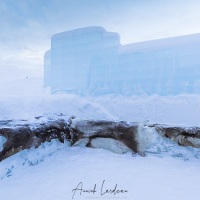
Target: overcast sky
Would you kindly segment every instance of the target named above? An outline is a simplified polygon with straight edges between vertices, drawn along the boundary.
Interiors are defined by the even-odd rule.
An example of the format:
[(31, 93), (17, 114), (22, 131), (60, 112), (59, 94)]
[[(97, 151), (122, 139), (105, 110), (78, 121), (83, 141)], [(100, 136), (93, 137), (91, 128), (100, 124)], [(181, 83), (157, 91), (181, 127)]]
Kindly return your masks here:
[(200, 0), (0, 0), (0, 69), (5, 68), (18, 67), (42, 70), (43, 62), (43, 53), (50, 48), (50, 39), (53, 34), (77, 28), (95, 25), (102, 26), (109, 31), (118, 32), (121, 37), (121, 43), (123, 44), (148, 40), (196, 33), (200, 33)]

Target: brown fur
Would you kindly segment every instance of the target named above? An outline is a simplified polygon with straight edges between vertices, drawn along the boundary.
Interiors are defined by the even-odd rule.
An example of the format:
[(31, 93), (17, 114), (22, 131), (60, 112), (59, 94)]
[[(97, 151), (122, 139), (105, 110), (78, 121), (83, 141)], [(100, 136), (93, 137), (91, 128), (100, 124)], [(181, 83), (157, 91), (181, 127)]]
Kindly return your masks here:
[(181, 146), (189, 146), (197, 148), (200, 148), (200, 128), (196, 127), (191, 128), (175, 127), (167, 127), (159, 125), (153, 125), (159, 133), (160, 133), (165, 137), (169, 138), (174, 141), (178, 143)]
[(67, 122), (66, 124), (64, 120), (58, 120), (60, 121), (55, 121), (49, 124), (45, 125), (46, 124), (41, 124), (39, 127), (32, 130), (27, 126), (16, 128), (4, 128), (0, 129), (0, 136), (4, 136), (7, 140), (3, 145), (3, 149), (0, 153), (0, 161), (24, 149), (28, 149), (32, 147), (37, 148), (42, 144), (40, 143), (49, 142), (53, 139), (57, 139), (62, 143), (64, 143), (64, 139), (70, 140), (70, 134), (69, 129), (67, 126)]
[(135, 123), (118, 122), (104, 121), (93, 121), (85, 120), (83, 121), (76, 122), (76, 123), (74, 127), (70, 129), (71, 137), (71, 144), (73, 145), (78, 141), (84, 138), (88, 138), (89, 140), (87, 144), (86, 145), (87, 147), (91, 147), (91, 140), (95, 139), (96, 138), (111, 138), (117, 140), (121, 142), (131, 150), (135, 153), (138, 153), (143, 156), (145, 155), (139, 151), (139, 146), (137, 137), (138, 125)]
[[(140, 151), (140, 142), (138, 136), (138, 123), (117, 122), (107, 121), (92, 121), (88, 120), (78, 121), (73, 125), (72, 120), (75, 117), (71, 117), (67, 122), (60, 120), (56, 121), (46, 124), (41, 124), (38, 128), (32, 129), (28, 126), (23, 126), (16, 128), (0, 128), (0, 136), (4, 136), (8, 140), (3, 144), (3, 149), (0, 153), (0, 161), (24, 149), (28, 149), (32, 147), (36, 148), (46, 141), (49, 142), (53, 139), (57, 139), (63, 143), (65, 139), (71, 141), (71, 145), (73, 145), (80, 140), (85, 138), (89, 139), (86, 145), (88, 147), (92, 147), (92, 140), (99, 138), (109, 138), (117, 140), (121, 142), (130, 149), (133, 153), (138, 153), (142, 156), (144, 156), (144, 153)], [(162, 136), (167, 137), (176, 142), (182, 146), (190, 146), (200, 148), (200, 128), (196, 127), (192, 128), (172, 127), (156, 124), (152, 125), (149, 125), (149, 127), (154, 127)]]

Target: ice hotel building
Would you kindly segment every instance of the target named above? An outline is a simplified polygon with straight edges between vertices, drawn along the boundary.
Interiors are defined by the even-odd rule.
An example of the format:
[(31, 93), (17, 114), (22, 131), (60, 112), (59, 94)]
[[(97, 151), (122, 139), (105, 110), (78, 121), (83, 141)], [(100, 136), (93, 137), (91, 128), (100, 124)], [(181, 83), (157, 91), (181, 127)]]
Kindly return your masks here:
[(160, 95), (175, 95), (184, 93), (195, 94), (200, 94), (200, 34), (196, 34), (184, 36), (162, 39), (123, 45), (120, 44), (120, 37), (117, 33), (107, 32), (103, 27), (87, 27), (56, 34), (52, 36), (51, 43), (51, 49), (45, 53), (44, 60), (44, 87), (51, 87), (51, 93), (58, 93), (60, 92), (84, 95), (120, 94), (123, 95), (140, 95), (144, 94), (149, 95), (155, 94)]

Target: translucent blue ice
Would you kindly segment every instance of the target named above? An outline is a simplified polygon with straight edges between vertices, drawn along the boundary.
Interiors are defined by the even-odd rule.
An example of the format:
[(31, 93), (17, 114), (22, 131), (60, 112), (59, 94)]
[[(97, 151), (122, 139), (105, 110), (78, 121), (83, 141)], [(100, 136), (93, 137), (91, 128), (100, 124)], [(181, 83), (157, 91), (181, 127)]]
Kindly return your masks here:
[(175, 95), (184, 93), (195, 94), (200, 94), (200, 34), (196, 34), (171, 38), (157, 40), (124, 45), (120, 45), (120, 36), (116, 33), (108, 32), (101, 27), (88, 27), (56, 34), (52, 37), (51, 46), (51, 50), (46, 52), (44, 59), (44, 85), (51, 87), (52, 93), (62, 92), (86, 95), (116, 94), (129, 95), (147, 94), (148, 95), (156, 94), (161, 95)]

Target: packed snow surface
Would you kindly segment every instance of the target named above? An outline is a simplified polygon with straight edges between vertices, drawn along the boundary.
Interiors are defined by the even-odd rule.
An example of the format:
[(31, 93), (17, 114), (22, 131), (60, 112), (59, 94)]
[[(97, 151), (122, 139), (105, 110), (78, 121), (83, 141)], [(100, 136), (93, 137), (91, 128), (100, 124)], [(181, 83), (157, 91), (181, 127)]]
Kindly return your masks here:
[[(199, 184), (200, 186), (200, 154), (199, 149), (188, 147), (180, 147), (168, 139), (164, 139), (151, 130), (147, 130), (144, 136), (145, 148), (147, 154), (145, 158), (128, 152), (120, 155), (122, 148), (108, 150), (108, 146), (106, 142), (97, 149), (92, 149), (81, 146), (70, 147), (67, 141), (63, 144), (55, 140), (50, 143), (44, 143), (37, 149), (24, 150), (0, 163), (0, 199), (10, 200), (14, 199), (27, 200), (51, 200), (55, 199), (59, 200), (78, 199), (76, 200), (95, 199), (160, 200), (175, 200), (179, 199), (184, 200), (189, 199), (198, 200), (200, 195)], [(99, 119), (120, 121), (119, 120), (142, 123), (147, 121), (155, 123), (183, 126), (200, 126), (199, 118), (200, 108), (200, 96), (196, 95), (186, 95), (162, 97), (158, 96), (135, 96), (129, 97), (119, 96), (83, 97), (76, 95), (66, 95), (62, 94), (54, 95), (50, 95), (48, 90), (42, 90), (42, 78), (37, 76), (28, 77), (19, 72), (19, 76), (14, 77), (11, 81), (2, 76), (0, 87), (0, 120), (12, 120), (22, 123), (20, 120), (27, 120), (27, 122), (32, 124), (60, 118), (67, 118), (74, 114), (78, 120), (85, 119), (90, 119), (95, 120)], [(105, 193), (106, 190), (111, 191), (115, 189), (117, 183), (117, 189), (124, 192), (115, 194), (110, 192)], [(72, 190), (82, 185), (82, 189), (90, 192), (81, 192)], [(1, 137), (0, 148), (5, 139)], [(92, 192), (96, 183), (96, 188), (94, 193)], [(96, 147), (100, 143), (96, 141)]]

